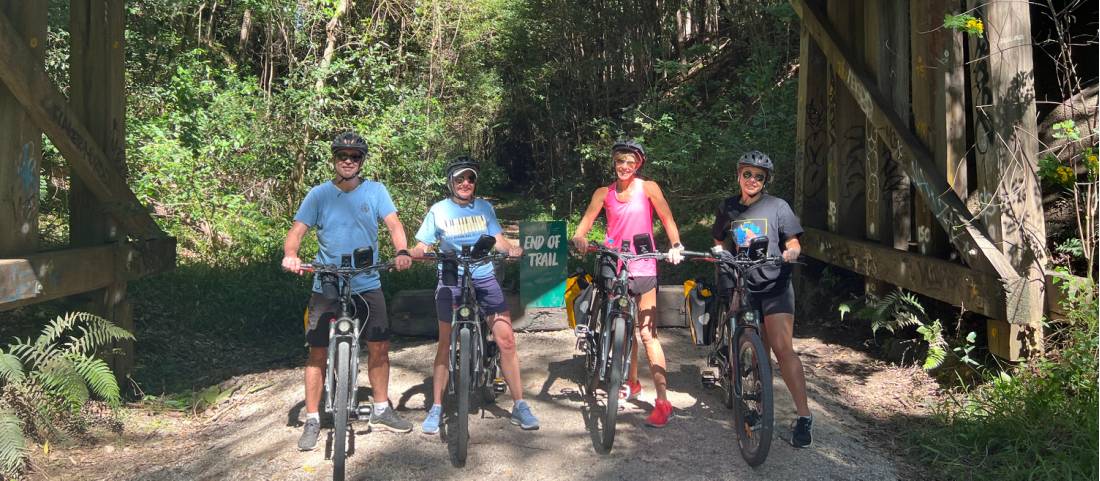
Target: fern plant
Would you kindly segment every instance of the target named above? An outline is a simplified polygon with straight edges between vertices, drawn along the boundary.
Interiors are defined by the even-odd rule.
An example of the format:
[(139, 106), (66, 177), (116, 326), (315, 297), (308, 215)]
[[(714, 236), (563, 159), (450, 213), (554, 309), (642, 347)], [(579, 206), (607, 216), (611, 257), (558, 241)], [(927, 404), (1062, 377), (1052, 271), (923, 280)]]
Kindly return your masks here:
[(915, 327), (922, 340), (929, 346), (922, 367), (927, 370), (935, 369), (943, 364), (948, 354), (948, 344), (943, 335), (943, 326), (939, 320), (929, 320), (926, 311), (917, 296), (898, 287), (895, 291), (881, 297), (868, 293), (855, 315), (871, 322), (872, 336), (877, 335), (879, 330), (885, 330), (893, 334), (910, 327)]
[(873, 294), (867, 293), (865, 304), (856, 312), (857, 316), (871, 321), (872, 335), (876, 335), (879, 330), (884, 329), (893, 334), (908, 327), (925, 325), (926, 313), (918, 298), (913, 294), (899, 288), (881, 298)]
[(50, 321), (36, 339), (15, 340), (5, 348), (0, 349), (0, 467), (5, 475), (15, 476), (21, 468), (27, 447), (25, 433), (43, 438), (58, 433), (57, 422), (63, 416), (75, 417), (93, 395), (103, 399), (113, 408), (120, 403), (120, 389), (110, 366), (94, 354), (115, 342), (134, 339), (132, 334), (102, 318), (88, 313), (69, 313)]

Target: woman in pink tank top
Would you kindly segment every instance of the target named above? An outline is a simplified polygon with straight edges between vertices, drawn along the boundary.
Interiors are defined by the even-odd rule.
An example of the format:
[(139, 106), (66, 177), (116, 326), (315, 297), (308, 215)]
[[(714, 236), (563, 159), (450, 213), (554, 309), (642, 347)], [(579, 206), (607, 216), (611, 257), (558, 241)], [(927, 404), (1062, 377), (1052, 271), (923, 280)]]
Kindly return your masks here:
[[(671, 212), (660, 188), (656, 182), (643, 179), (637, 175), (646, 160), (642, 145), (632, 141), (619, 141), (611, 148), (616, 181), (607, 187), (600, 187), (594, 193), (573, 237), (573, 243), (580, 251), (587, 247), (587, 235), (601, 210), (605, 212), (607, 223), (605, 245), (618, 250), (623, 240), (632, 241), (637, 234), (647, 234), (653, 239), (653, 212), (657, 213), (672, 246), (668, 251), (670, 263), (678, 263), (682, 258), (683, 247), (680, 243), (679, 232)], [(628, 381), (619, 394), (627, 399), (637, 398), (642, 389), (638, 376), (638, 344), (645, 346), (656, 394), (654, 408), (647, 420), (649, 426), (662, 427), (669, 421), (672, 409), (666, 394), (667, 382), (665, 357), (656, 332), (657, 263), (655, 259), (634, 261), (627, 266), (630, 272), (630, 293), (637, 296), (638, 316)], [(631, 250), (635, 252), (636, 246), (631, 245)]]

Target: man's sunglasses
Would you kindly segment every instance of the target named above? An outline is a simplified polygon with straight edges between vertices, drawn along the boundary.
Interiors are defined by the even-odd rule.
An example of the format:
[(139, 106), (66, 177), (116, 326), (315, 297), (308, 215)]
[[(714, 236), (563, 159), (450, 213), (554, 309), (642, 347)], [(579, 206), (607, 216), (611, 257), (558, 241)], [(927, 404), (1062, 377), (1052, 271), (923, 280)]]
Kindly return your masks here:
[(742, 173), (741, 177), (746, 180), (753, 179), (760, 183), (764, 183), (768, 177), (762, 174), (754, 174), (747, 170)]
[(454, 177), (453, 180), (456, 185), (463, 183), (476, 184), (476, 176), (472, 175), (461, 175), (463, 176)]
[(340, 152), (335, 155), (335, 158), (340, 161), (345, 161), (349, 160), (357, 163), (362, 162), (364, 158), (362, 154), (351, 154)]

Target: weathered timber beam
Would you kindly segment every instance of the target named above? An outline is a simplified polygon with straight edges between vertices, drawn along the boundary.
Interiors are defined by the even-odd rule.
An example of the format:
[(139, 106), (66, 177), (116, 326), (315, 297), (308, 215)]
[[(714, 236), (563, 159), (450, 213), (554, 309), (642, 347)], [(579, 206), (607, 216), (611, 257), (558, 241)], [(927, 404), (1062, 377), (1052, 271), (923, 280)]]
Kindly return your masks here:
[[(824, 19), (822, 12), (806, 4), (804, 0), (789, 0), (797, 14), (801, 17), (803, 26), (817, 43), (832, 66), (834, 72), (846, 86), (895, 158), (910, 177), (915, 187), (946, 231), (950, 233), (951, 240), (967, 264), (975, 268), (993, 273), (1006, 281), (1019, 277), (1002, 252), (996, 248), (979, 228), (961, 200), (949, 187), (945, 177), (938, 169), (930, 152), (904, 125), (899, 116), (890, 108), (867, 74), (857, 67), (850, 54), (841, 48), (837, 41), (838, 35)], [(1026, 289), (1026, 286), (1016, 285), (1014, 289)], [(1016, 292), (1009, 295), (1015, 297), (1024, 293)]]
[(852, 239), (820, 229), (807, 228), (801, 239), (804, 253), (819, 260), (949, 303), (986, 316), (1003, 319), (1006, 311), (1006, 290), (1001, 280), (994, 275), (936, 258), (899, 250), (881, 244)]
[(34, 61), (34, 56), (6, 15), (0, 13), (0, 78), (34, 121), (50, 139), (80, 177), (103, 203), (105, 210), (117, 220), (125, 231), (135, 237), (147, 239), (166, 237), (130, 189), (116, 166), (108, 160), (102, 149), (92, 138), (87, 129), (77, 118), (63, 96), (53, 85), (43, 68)]
[[(171, 237), (121, 244), (106, 244), (99, 246), (38, 253), (27, 257), (12, 259), (0, 259), (0, 311), (100, 289), (119, 281), (132, 280), (172, 269), (175, 264), (175, 239)], [(121, 271), (122, 279), (115, 278), (118, 266), (122, 267)]]

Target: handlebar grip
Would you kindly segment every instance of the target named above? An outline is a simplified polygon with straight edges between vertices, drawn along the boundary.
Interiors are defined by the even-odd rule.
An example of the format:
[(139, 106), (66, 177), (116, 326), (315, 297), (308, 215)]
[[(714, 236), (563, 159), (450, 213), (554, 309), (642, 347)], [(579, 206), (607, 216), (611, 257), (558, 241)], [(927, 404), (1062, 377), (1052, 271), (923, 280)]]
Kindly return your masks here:
[(706, 252), (690, 251), (682, 251), (681, 254), (685, 257), (696, 257), (701, 258), (714, 257), (710, 253)]

